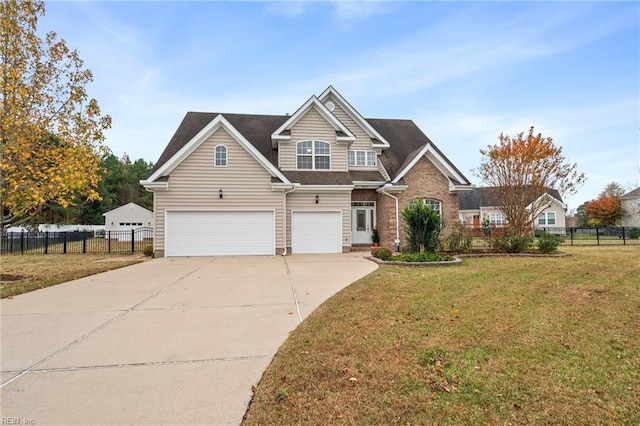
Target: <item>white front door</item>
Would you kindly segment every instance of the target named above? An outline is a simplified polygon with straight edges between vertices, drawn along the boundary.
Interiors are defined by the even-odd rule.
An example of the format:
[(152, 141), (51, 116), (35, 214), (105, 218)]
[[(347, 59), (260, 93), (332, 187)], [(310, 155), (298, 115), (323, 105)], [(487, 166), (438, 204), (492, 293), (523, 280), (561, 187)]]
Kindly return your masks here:
[(352, 244), (368, 244), (372, 243), (371, 237), (373, 229), (376, 225), (375, 207), (373, 202), (354, 202), (352, 205), (352, 218), (351, 222), (352, 234)]

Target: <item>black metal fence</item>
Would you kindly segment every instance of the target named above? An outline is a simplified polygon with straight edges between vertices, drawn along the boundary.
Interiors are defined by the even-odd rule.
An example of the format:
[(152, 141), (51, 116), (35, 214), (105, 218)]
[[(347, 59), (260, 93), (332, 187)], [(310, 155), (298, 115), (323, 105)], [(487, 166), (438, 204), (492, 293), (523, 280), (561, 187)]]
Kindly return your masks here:
[(142, 252), (146, 246), (151, 245), (153, 241), (153, 228), (138, 228), (138, 229), (118, 231), (80, 231), (58, 232), (11, 232), (3, 233), (0, 245), (0, 254), (53, 254), (92, 253), (98, 254), (121, 253), (132, 254), (136, 252)]
[[(601, 227), (597, 228), (559, 227), (542, 227), (536, 229), (535, 235), (538, 236), (542, 233), (547, 233), (557, 235), (563, 238), (563, 245), (577, 246), (590, 245), (604, 246), (619, 245), (640, 245), (640, 227)], [(489, 228), (469, 228), (474, 237), (473, 246), (479, 246), (486, 245), (486, 240), (492, 236), (503, 235), (506, 228), (493, 227)]]

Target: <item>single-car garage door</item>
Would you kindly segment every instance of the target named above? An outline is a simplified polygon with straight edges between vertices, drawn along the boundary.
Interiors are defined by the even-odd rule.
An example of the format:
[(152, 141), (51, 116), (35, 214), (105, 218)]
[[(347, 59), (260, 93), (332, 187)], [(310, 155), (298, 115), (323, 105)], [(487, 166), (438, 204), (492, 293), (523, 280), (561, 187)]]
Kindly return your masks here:
[(292, 254), (320, 253), (342, 253), (342, 221), (341, 212), (293, 212), (292, 227)]
[(167, 211), (166, 215), (165, 236), (165, 256), (213, 256), (236, 255), (275, 255), (274, 211), (225, 211), (221, 212), (203, 211)]

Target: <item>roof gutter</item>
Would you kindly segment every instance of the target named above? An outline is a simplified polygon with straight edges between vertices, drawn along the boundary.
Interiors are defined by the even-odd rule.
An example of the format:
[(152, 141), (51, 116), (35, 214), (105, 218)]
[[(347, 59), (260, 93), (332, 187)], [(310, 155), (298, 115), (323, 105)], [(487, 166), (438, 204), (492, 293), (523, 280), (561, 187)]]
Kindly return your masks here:
[(287, 256), (287, 234), (286, 230), (287, 222), (287, 195), (295, 191), (297, 186), (293, 185), (288, 191), (283, 192), (283, 229), (283, 249), (282, 256)]
[(400, 246), (399, 223), (399, 202), (398, 198), (392, 195), (385, 190), (391, 186), (390, 184), (386, 184), (380, 188), (376, 191), (390, 197), (390, 198), (394, 199), (395, 203), (395, 211), (396, 233), (396, 237), (394, 241), (396, 247), (396, 251), (399, 252), (400, 250)]
[(159, 182), (148, 180), (140, 180), (139, 183), (141, 185), (149, 192), (154, 192), (154, 190), (165, 190), (169, 188), (169, 184), (168, 181)]

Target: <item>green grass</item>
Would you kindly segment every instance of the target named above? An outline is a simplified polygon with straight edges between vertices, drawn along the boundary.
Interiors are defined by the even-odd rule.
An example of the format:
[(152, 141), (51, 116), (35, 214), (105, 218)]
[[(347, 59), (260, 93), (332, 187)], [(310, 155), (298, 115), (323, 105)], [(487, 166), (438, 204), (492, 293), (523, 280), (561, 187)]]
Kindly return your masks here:
[(144, 261), (138, 256), (121, 256), (101, 254), (52, 254), (46, 255), (41, 254), (37, 255), (3, 255), (1, 259), (1, 275), (0, 294), (2, 298), (9, 297), (91, 275), (113, 269), (138, 263)]
[(640, 424), (640, 247), (611, 247), (563, 247), (574, 255), (560, 258), (467, 258), (459, 268), (412, 269), (386, 265), (331, 298), (298, 327), (283, 345), (260, 382), (244, 424), (436, 424), (440, 425), (481, 424)]

